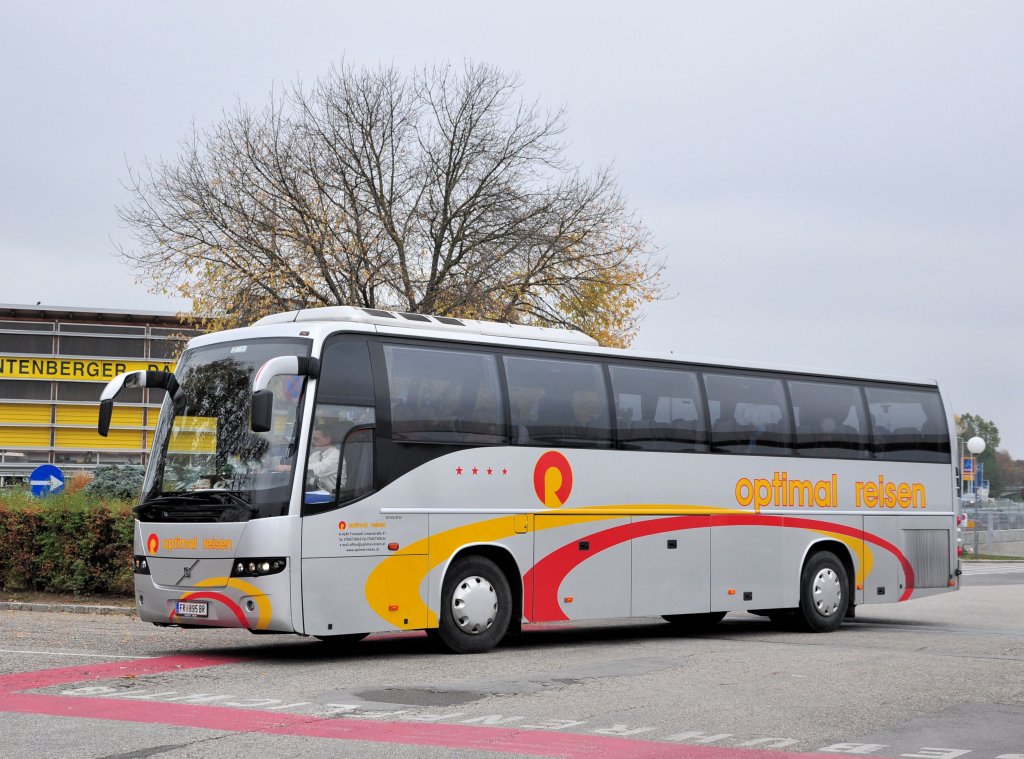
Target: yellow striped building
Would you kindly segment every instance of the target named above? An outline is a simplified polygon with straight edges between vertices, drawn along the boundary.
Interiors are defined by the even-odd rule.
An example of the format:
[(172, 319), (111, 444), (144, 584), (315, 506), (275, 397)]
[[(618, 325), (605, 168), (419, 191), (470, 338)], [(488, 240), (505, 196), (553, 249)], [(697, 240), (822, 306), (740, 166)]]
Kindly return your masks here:
[(176, 314), (68, 307), (0, 305), (0, 483), (24, 479), (34, 469), (45, 462), (59, 467), (68, 475), (104, 464), (145, 464), (164, 391), (145, 389), (125, 390), (119, 395), (108, 438), (100, 437), (96, 431), (99, 393), (106, 382), (121, 372), (147, 368), (172, 370), (185, 339), (199, 333), (184, 326)]

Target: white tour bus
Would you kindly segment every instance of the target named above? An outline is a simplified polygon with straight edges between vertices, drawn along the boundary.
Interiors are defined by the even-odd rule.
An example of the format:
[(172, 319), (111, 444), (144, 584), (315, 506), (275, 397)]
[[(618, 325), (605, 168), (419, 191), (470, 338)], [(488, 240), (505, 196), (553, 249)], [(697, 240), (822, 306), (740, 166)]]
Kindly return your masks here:
[(353, 641), (375, 631), (425, 629), (455, 652), (487, 651), (523, 622), (659, 616), (677, 625), (709, 625), (733, 610), (766, 615), (782, 625), (831, 632), (861, 604), (893, 602), (953, 590), (959, 586), (958, 512), (951, 423), (936, 383), (744, 366), (601, 348), (582, 333), (350, 307), (330, 307), (273, 315), (251, 326), (191, 339), (174, 373), (136, 372), (118, 376), (101, 395), (100, 431), (109, 428), (113, 400), (122, 387), (160, 387), (167, 390), (137, 516), (134, 543), (135, 594), (140, 619), (160, 625), (239, 627), (258, 632), (293, 632), (335, 642)]

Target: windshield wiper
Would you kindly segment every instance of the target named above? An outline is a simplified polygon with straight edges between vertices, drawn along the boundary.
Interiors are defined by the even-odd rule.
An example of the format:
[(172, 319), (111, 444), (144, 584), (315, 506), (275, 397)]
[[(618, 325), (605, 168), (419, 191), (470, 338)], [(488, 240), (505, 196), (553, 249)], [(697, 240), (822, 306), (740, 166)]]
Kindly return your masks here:
[(212, 499), (222, 503), (229, 501), (255, 511), (255, 507), (235, 492), (223, 489), (210, 488), (210, 489), (168, 492), (143, 502), (139, 506), (145, 506), (157, 504), (168, 504), (176, 502), (185, 502), (204, 501)]
[(141, 503), (132, 510), (137, 517), (152, 516), (162, 511), (164, 515), (175, 512), (183, 513), (202, 512), (209, 512), (212, 505), (233, 506), (233, 509), (218, 510), (220, 521), (245, 521), (258, 512), (257, 508), (235, 492), (222, 489), (205, 489), (198, 491), (176, 491), (162, 494)]

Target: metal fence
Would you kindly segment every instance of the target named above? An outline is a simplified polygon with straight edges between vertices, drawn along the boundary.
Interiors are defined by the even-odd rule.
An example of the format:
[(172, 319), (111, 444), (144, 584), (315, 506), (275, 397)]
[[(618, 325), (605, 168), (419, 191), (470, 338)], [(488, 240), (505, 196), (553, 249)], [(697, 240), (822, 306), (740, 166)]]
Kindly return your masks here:
[(1024, 556), (1024, 503), (1004, 500), (992, 500), (977, 503), (963, 504), (962, 511), (967, 517), (966, 529), (963, 534), (965, 553), (976, 555), (1011, 556)]

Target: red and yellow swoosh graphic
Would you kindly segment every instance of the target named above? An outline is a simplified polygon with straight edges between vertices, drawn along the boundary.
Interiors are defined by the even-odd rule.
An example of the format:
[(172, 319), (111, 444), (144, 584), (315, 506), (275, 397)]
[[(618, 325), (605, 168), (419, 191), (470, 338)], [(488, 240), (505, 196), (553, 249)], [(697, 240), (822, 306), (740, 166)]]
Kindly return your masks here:
[[(186, 601), (211, 601), (222, 605), (233, 614), (242, 628), (258, 630), (266, 629), (271, 619), (272, 607), (270, 600), (264, 592), (255, 586), (237, 578), (218, 577), (198, 582), (197, 587), (205, 586), (234, 588), (243, 595), (252, 597), (259, 611), (255, 625), (251, 623), (237, 602), (224, 593), (212, 590), (199, 590), (184, 594), (177, 600)], [(169, 618), (171, 622), (177, 624), (181, 622), (173, 610)]]
[[(558, 588), (567, 575), (582, 562), (606, 549), (632, 539), (676, 530), (745, 525), (809, 530), (833, 538), (847, 545), (858, 561), (855, 576), (856, 585), (861, 586), (873, 566), (870, 544), (891, 554), (900, 562), (907, 582), (899, 601), (909, 600), (914, 589), (914, 572), (908, 560), (895, 545), (877, 536), (859, 529), (811, 518), (754, 514), (734, 510), (692, 506), (646, 506), (632, 505), (573, 510), (546, 524), (540, 529), (640, 515), (661, 517), (608, 528), (580, 538), (590, 542), (590, 550), (585, 553), (578, 551), (578, 538), (543, 557), (523, 576), (524, 614), (531, 620), (567, 620), (558, 602)], [(428, 608), (419, 592), (424, 579), (431, 570), (447, 561), (464, 546), (496, 543), (515, 534), (513, 516), (501, 516), (438, 533), (409, 546), (382, 561), (369, 576), (365, 589), (367, 600), (376, 613), (390, 625), (412, 628), (422, 626), (437, 627), (437, 612)], [(399, 557), (428, 554), (423, 562), (401, 561)], [(400, 606), (401, 615), (389, 611), (389, 605)], [(408, 623), (395, 622), (399, 616)], [(531, 529), (539, 529), (534, 521)]]
[[(558, 590), (565, 577), (581, 563), (604, 550), (633, 539), (671, 531), (712, 527), (709, 518), (687, 515), (636, 522), (603, 530), (581, 538), (590, 542), (590, 550), (585, 553), (579, 551), (576, 540), (548, 554), (524, 575), (524, 608), (533, 610), (532, 620), (558, 621), (569, 620), (559, 604)], [(881, 538), (861, 530), (814, 519), (750, 514), (714, 515), (713, 526), (764, 526), (811, 530), (838, 539), (852, 548), (861, 560), (857, 572), (857, 581), (860, 585), (870, 569), (870, 556), (853, 545), (854, 541), (863, 541), (877, 546), (893, 554), (901, 564), (906, 578), (906, 585), (900, 601), (909, 600), (914, 588), (914, 572), (908, 560), (897, 547)]]

